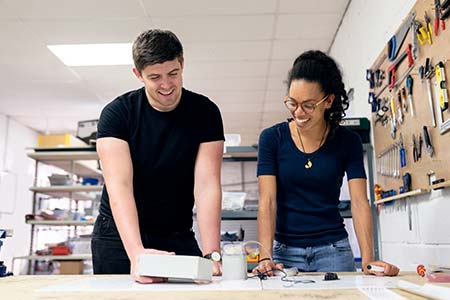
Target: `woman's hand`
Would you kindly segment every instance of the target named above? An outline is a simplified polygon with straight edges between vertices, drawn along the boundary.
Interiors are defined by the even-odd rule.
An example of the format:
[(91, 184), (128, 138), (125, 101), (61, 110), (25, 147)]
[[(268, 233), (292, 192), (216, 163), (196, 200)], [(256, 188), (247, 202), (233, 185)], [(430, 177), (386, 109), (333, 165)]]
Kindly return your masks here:
[(270, 259), (264, 259), (260, 261), (257, 267), (255, 267), (252, 271), (252, 273), (257, 274), (263, 274), (269, 276), (273, 276), (275, 270), (281, 269), (283, 268), (283, 264), (280, 263), (276, 264)]
[[(383, 261), (373, 261), (363, 265), (363, 268), (364, 274), (368, 275), (385, 276), (397, 276), (400, 270), (397, 266), (388, 263)], [(370, 266), (370, 269), (367, 267)], [(379, 270), (377, 269), (382, 268)]]

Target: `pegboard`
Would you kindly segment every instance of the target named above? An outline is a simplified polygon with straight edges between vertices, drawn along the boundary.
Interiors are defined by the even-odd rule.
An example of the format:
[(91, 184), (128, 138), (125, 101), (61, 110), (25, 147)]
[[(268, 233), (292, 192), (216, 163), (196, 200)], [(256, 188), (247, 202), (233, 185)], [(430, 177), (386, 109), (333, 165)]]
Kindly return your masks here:
[[(443, 62), (445, 70), (445, 79), (450, 78), (450, 17), (445, 21), (446, 29), (442, 30), (440, 21), (437, 37), (434, 32), (435, 4), (434, 0), (416, 1), (416, 3), (410, 12), (401, 23), (406, 24), (410, 15), (415, 13), (415, 18), (425, 29), (427, 25), (424, 16), (426, 11), (433, 30), (431, 37), (432, 45), (426, 38), (424, 46), (417, 40), (417, 57), (414, 61), (409, 74), (413, 80), (412, 99), (415, 114), (414, 118), (410, 112), (411, 108), (407, 98), (402, 99), (407, 103), (407, 111), (404, 115), (402, 124), (396, 121), (397, 125), (395, 137), (391, 136), (392, 111), (390, 100), (394, 96), (396, 118), (398, 118), (398, 91), (406, 87), (406, 79), (392, 89), (388, 87), (382, 90), (389, 83), (389, 69), (398, 57), (402, 55), (408, 48), (408, 44), (412, 44), (413, 34), (417, 39), (417, 35), (409, 25), (409, 30), (397, 56), (392, 62), (388, 60), (388, 47), (387, 43), (370, 70), (374, 72), (378, 69), (385, 72), (385, 77), (381, 82), (381, 86), (376, 86), (377, 80), (375, 80), (375, 86), (370, 90), (377, 99), (388, 99), (387, 104), (388, 110), (383, 113), (388, 116), (387, 124), (383, 125), (380, 117), (383, 100), (374, 102), (379, 104), (374, 106), (376, 112), (372, 112), (372, 120), (374, 135), (374, 145), (376, 162), (377, 182), (384, 190), (394, 189), (398, 191), (403, 184), (402, 176), (407, 172), (411, 174), (412, 190), (421, 188), (425, 189), (429, 187), (429, 179), (427, 175), (432, 170), (437, 178), (450, 179), (450, 130), (441, 134), (440, 117), (445, 122), (450, 120), (450, 108), (442, 112), (439, 105), (439, 101), (435, 91), (436, 75), (430, 77), (436, 127), (433, 127), (426, 80), (421, 80), (419, 72), (420, 66), (425, 66), (426, 58), (430, 58), (433, 68), (439, 62)], [(386, 172), (386, 167), (392, 168), (392, 164), (398, 165), (399, 160), (391, 157), (394, 162), (389, 166), (385, 155), (382, 159), (380, 155), (395, 144), (399, 144), (401, 135), (406, 153), (406, 167), (396, 167), (399, 173), (397, 178), (380, 174)], [(434, 152), (431, 158), (427, 151), (425, 140), (421, 149), (421, 159), (414, 163), (413, 150), (413, 142), (412, 135), (416, 135), (416, 143), (419, 144), (419, 136), (423, 134), (423, 126), (427, 126)], [(398, 65), (395, 75), (398, 82), (408, 69), (408, 56)], [(402, 24), (397, 31), (401, 31)], [(400, 151), (397, 147), (397, 156)]]

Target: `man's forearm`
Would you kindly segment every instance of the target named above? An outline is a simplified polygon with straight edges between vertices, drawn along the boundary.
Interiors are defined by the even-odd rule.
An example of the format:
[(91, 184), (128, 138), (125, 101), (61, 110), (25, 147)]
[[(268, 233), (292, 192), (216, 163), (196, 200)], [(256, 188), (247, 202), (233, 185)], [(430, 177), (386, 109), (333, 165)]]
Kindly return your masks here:
[(198, 227), (201, 235), (201, 246), (204, 255), (212, 252), (213, 251), (220, 251), (220, 234), (221, 212), (221, 193), (220, 186), (214, 186), (216, 187), (205, 188), (200, 192), (197, 193), (196, 198), (196, 205), (197, 211), (196, 211)]
[(102, 163), (103, 173), (114, 221), (118, 230), (126, 251), (130, 259), (134, 256), (134, 252), (143, 247), (140, 234), (137, 211), (133, 191), (133, 168), (128, 143), (122, 140), (114, 138), (100, 138), (97, 142), (97, 152)]
[(140, 231), (136, 206), (133, 195), (124, 191), (110, 194), (114, 195), (110, 199), (110, 204), (114, 219), (116, 225), (128, 256), (130, 259), (134, 259), (135, 253), (143, 248), (142, 240), (140, 235)]

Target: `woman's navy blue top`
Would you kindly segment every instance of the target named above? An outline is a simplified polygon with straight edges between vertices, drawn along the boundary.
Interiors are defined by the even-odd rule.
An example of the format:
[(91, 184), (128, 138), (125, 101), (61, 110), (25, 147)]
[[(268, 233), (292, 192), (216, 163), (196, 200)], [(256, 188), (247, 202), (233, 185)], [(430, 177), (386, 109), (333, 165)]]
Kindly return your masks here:
[[(347, 237), (342, 218), (338, 210), (339, 198), (344, 175), (350, 180), (356, 178), (366, 178), (363, 160), (363, 150), (360, 137), (355, 133), (340, 125), (333, 134), (329, 134), (323, 145), (315, 152), (306, 154), (298, 149), (291, 136), (288, 122), (283, 122), (266, 129), (261, 133), (259, 141), (257, 175), (271, 175), (276, 176), (277, 192), (277, 206), (275, 240), (294, 247), (308, 247), (328, 244)], [(313, 167), (306, 170), (305, 165), (309, 157), (312, 161)]]

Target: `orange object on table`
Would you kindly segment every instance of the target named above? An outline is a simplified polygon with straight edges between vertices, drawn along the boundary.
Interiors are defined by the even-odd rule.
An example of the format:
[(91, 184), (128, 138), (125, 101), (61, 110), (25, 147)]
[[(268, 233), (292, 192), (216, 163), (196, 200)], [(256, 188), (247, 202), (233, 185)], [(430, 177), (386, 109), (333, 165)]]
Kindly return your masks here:
[(71, 251), (69, 247), (67, 246), (53, 246), (55, 247), (51, 247), (51, 251), (52, 255), (67, 255), (71, 254)]
[(426, 271), (426, 270), (424, 266), (424, 265), (421, 264), (417, 266), (416, 270), (419, 276), (424, 277), (425, 277)]

